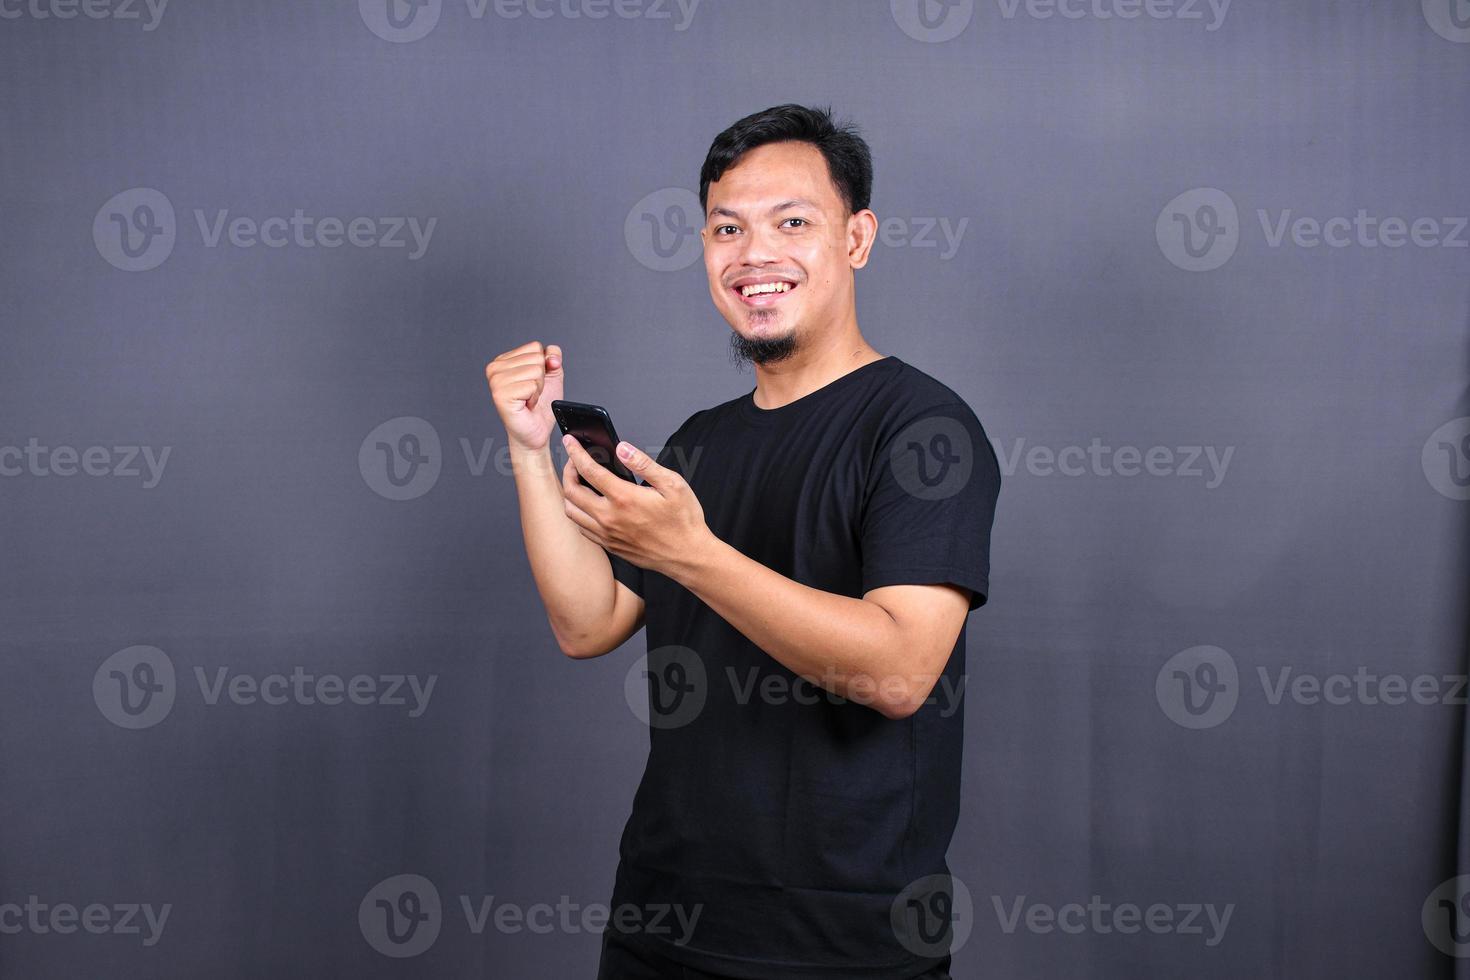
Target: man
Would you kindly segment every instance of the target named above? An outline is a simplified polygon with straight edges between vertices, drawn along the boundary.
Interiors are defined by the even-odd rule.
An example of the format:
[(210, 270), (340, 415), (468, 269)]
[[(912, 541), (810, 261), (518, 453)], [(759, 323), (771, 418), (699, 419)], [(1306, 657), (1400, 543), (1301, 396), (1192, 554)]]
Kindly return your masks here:
[(645, 485), (620, 480), (570, 438), (559, 483), (550, 459), (551, 400), (564, 397), (565, 362), (560, 347), (532, 342), (500, 355), (486, 369), (512, 448), (525, 542), (534, 577), (560, 648), (575, 659), (602, 656), (647, 624), (650, 753), (621, 842), (612, 906), (645, 910), (638, 920), (614, 918), (605, 930), (599, 980), (645, 977), (815, 978), (948, 978), (952, 899), (945, 856), (959, 808), (965, 623), (988, 594), (989, 537), (1001, 475), (987, 436), (967, 404), (944, 384), (864, 341), (855, 314), (855, 271), (867, 264), (879, 222), (869, 208), (872, 164), (865, 141), (824, 111), (785, 104), (741, 119), (716, 138), (700, 173), (704, 260), (713, 303), (732, 327), (732, 352), (756, 366), (755, 390), (687, 418), (655, 461), (625, 442), (618, 454)]

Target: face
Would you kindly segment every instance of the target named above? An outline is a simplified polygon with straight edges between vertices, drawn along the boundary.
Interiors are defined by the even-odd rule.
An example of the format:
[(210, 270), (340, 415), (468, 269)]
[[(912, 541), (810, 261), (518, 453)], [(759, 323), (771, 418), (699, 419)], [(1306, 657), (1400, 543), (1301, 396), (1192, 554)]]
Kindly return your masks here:
[(820, 150), (808, 143), (792, 141), (762, 145), (747, 153), (708, 188), (706, 222), (701, 234), (706, 271), (714, 304), (733, 328), (732, 353), (761, 364), (784, 359), (812, 340), (855, 323), (853, 270), (865, 266), (876, 230), (876, 216), (867, 208), (849, 217)]

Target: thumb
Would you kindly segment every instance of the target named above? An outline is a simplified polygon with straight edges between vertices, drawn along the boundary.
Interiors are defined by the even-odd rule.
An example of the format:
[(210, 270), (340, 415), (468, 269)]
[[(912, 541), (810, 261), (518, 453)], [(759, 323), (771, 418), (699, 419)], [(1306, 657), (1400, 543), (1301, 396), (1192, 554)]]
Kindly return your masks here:
[(635, 475), (643, 478), (646, 483), (658, 489), (669, 487), (679, 480), (678, 474), (671, 470), (658, 464), (655, 460), (633, 444), (626, 441), (620, 441), (615, 448), (619, 458)]
[[(558, 377), (563, 374), (565, 362), (560, 345), (550, 344), (545, 349), (545, 364), (547, 377)], [(550, 365), (553, 358), (557, 361), (554, 368)]]

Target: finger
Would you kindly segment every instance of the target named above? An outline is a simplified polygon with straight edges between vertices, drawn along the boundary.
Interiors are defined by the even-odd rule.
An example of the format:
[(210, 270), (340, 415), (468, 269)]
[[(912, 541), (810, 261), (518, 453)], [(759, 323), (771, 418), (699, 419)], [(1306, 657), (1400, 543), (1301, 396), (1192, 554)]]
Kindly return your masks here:
[(582, 477), (606, 497), (615, 489), (614, 484), (625, 482), (595, 460), (573, 435), (564, 435), (563, 443), (567, 450), (569, 459)]
[(598, 522), (574, 502), (564, 498), (564, 514), (576, 524), (583, 535), (602, 546), (603, 540)]
[(495, 361), (487, 369), (487, 379), (492, 393), (499, 394), (508, 406), (515, 401), (523, 401), (537, 397), (544, 383), (545, 371), (542, 355), (533, 352), (514, 360), (505, 362)]
[(546, 347), (541, 341), (532, 341), (502, 353), (493, 359), (487, 366), (486, 370), (487, 376), (495, 372), (515, 369), (527, 363), (536, 364), (541, 363), (545, 356)]
[(592, 490), (582, 485), (578, 478), (579, 472), (570, 454), (562, 470), (562, 490), (564, 499), (571, 501), (595, 520), (601, 520), (602, 509), (605, 505), (605, 500)]
[(535, 408), (539, 403), (547, 381), (557, 381), (564, 378), (564, 361), (559, 345), (548, 345), (542, 350), (537, 350), (533, 365), (536, 372), (537, 387), (534, 398), (527, 403), (528, 408)]
[(578, 474), (575, 465), (569, 455), (562, 468), (561, 479), (564, 498), (569, 497), (574, 490), (583, 490), (577, 478)]
[(629, 442), (621, 441), (615, 447), (621, 460), (633, 473), (658, 490), (673, 490), (682, 484), (683, 480), (680, 474), (659, 464), (650, 456)]

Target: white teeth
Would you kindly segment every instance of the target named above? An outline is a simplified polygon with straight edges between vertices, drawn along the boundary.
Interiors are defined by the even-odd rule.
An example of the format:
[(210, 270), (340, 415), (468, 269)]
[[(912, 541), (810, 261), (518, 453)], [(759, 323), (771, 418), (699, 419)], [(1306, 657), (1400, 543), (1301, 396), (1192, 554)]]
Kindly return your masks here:
[(777, 293), (789, 291), (792, 287), (791, 284), (783, 282), (776, 282), (774, 283), (769, 283), (750, 285), (741, 288), (742, 295), (747, 297), (760, 294), (769, 293)]

